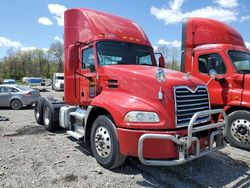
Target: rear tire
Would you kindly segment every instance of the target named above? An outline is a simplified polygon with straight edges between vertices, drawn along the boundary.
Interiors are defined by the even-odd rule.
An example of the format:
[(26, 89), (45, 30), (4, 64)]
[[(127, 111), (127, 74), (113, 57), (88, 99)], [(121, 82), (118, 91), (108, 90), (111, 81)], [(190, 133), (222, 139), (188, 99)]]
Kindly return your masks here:
[(243, 110), (237, 110), (239, 111), (232, 112), (232, 113), (228, 115), (228, 126), (226, 138), (231, 144), (233, 146), (250, 151), (250, 112)]
[(34, 113), (36, 121), (38, 124), (43, 125), (43, 108), (45, 101), (46, 100), (42, 97), (40, 97), (36, 99), (34, 110)]
[(125, 161), (126, 160), (126, 156), (124, 156), (120, 153), (118, 139), (116, 131), (116, 128), (110, 117), (106, 115), (100, 115), (94, 122), (91, 131), (91, 138), (90, 136), (91, 143), (91, 147), (93, 155), (99, 164), (105, 168), (109, 169), (113, 169), (118, 167), (122, 165)]
[(18, 110), (22, 108), (22, 102), (20, 100), (16, 99), (15, 99), (11, 101), (11, 108), (14, 110)]
[(50, 101), (45, 101), (43, 109), (43, 123), (46, 129), (46, 130), (51, 131), (53, 131), (57, 129), (58, 127), (58, 121), (54, 121), (54, 112), (53, 107), (51, 103), (48, 102)]

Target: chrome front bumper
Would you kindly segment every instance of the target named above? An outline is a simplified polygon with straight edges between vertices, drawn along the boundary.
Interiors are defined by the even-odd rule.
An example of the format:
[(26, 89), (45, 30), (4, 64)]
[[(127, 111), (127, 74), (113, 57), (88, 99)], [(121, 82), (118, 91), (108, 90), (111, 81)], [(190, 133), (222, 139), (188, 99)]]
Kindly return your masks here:
[[(187, 136), (185, 137), (178, 138), (178, 136), (174, 136), (169, 134), (145, 134), (140, 137), (138, 145), (138, 157), (141, 162), (145, 165), (160, 166), (172, 166), (181, 164), (203, 156), (220, 149), (225, 147), (224, 137), (226, 133), (227, 125), (227, 117), (224, 111), (220, 109), (212, 110), (203, 111), (195, 113), (191, 119), (187, 128)], [(163, 160), (145, 159), (143, 156), (143, 144), (146, 139), (160, 139), (169, 140), (173, 141), (178, 149), (179, 153), (179, 157), (177, 159), (169, 160)], [(222, 114), (223, 120), (217, 123), (210, 124), (202, 126), (197, 127), (193, 127), (196, 121), (200, 116), (212, 115), (215, 114)], [(206, 148), (201, 151), (200, 148), (200, 140), (192, 134), (206, 130), (214, 129), (214, 127), (218, 129), (214, 131), (210, 134), (209, 140), (209, 144)], [(194, 144), (194, 154), (189, 154), (189, 148)]]

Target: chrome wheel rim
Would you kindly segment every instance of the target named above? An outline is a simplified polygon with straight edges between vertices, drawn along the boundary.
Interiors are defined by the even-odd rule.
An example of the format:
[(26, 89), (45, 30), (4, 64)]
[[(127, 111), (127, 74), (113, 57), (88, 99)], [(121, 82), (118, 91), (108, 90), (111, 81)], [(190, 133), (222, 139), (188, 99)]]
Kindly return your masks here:
[(50, 121), (49, 118), (49, 109), (47, 106), (44, 111), (44, 121), (46, 125), (48, 125)]
[(233, 122), (231, 127), (231, 131), (232, 135), (234, 138), (235, 139), (239, 142), (245, 145), (250, 144), (250, 121), (246, 119), (241, 118), (243, 119), (238, 119), (234, 121)]
[(108, 131), (105, 127), (101, 126), (99, 127), (98, 127), (95, 133), (95, 144), (96, 150), (100, 157), (104, 158), (108, 157), (111, 151), (111, 140), (110, 135)]

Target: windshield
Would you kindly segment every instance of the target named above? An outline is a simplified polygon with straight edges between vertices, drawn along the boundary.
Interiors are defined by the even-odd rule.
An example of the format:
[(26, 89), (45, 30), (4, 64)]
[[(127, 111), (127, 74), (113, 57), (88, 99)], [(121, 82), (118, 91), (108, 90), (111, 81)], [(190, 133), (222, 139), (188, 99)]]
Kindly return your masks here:
[(250, 54), (245, 52), (237, 51), (229, 51), (228, 53), (231, 60), (236, 68), (238, 73), (250, 73)]
[(115, 42), (105, 41), (103, 42), (98, 42), (97, 45), (97, 51), (99, 63), (99, 65), (103, 66), (108, 65), (115, 65), (119, 64), (124, 65), (122, 64), (139, 65), (147, 65), (151, 66), (155, 64), (156, 63), (153, 63), (151, 58), (150, 47), (141, 45), (123, 42)]

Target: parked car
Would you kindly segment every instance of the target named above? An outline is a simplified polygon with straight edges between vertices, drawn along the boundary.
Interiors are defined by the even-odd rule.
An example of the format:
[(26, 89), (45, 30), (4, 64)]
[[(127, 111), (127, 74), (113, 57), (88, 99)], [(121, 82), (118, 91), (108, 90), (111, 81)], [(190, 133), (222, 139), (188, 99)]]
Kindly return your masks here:
[(32, 77), (28, 79), (28, 84), (31, 86), (41, 86), (42, 80), (42, 78)]
[(3, 84), (16, 84), (16, 81), (13, 79), (5, 79), (3, 82)]
[(14, 85), (10, 85), (4, 84), (6, 85), (0, 85), (0, 107), (10, 107), (15, 110), (21, 109), (24, 106), (31, 106), (35, 103), (36, 99), (36, 98), (40, 96), (40, 92), (37, 90), (32, 89), (26, 86)]

